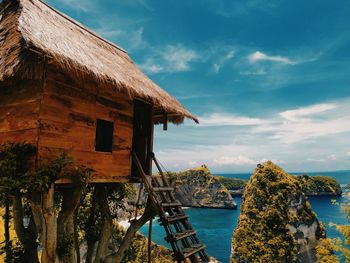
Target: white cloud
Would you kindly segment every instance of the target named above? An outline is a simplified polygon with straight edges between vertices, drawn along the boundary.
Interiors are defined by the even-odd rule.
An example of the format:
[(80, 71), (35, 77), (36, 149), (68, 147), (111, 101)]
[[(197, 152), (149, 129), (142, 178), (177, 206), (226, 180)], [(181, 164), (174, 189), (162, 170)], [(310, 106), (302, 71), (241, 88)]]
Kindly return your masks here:
[(214, 160), (214, 164), (221, 166), (224, 165), (245, 165), (256, 164), (256, 161), (253, 160), (245, 156), (241, 155), (240, 155), (236, 157), (231, 157), (223, 156), (218, 159), (216, 159)]
[(281, 143), (286, 143), (288, 144), (303, 141), (309, 141), (315, 138), (340, 134), (346, 132), (350, 132), (350, 117), (348, 114), (350, 111), (349, 99), (338, 103), (325, 103), (313, 105), (301, 108), (293, 109), (278, 113), (277, 116), (271, 116), (264, 120), (262, 124), (257, 126), (252, 127), (250, 132), (254, 134), (268, 134), (268, 138), (275, 140)]
[(325, 160), (323, 159), (309, 158), (307, 158), (307, 161), (314, 162), (325, 162)]
[(194, 161), (191, 161), (188, 163), (190, 167), (199, 167), (199, 166), (198, 162)]
[(229, 52), (217, 60), (213, 65), (213, 71), (216, 73), (218, 73), (225, 64), (234, 57), (235, 53), (234, 50), (230, 50)]
[(254, 10), (256, 11), (270, 13), (279, 5), (279, 1), (268, 1), (260, 0), (238, 1), (230, 1), (216, 0), (212, 0), (208, 2), (212, 4), (212, 8), (217, 14), (226, 18), (230, 18), (232, 17), (246, 15), (250, 13), (250, 12)]
[(226, 126), (228, 125), (237, 126), (258, 125), (263, 123), (263, 120), (262, 120), (258, 118), (253, 118), (224, 113), (214, 113), (206, 116), (200, 117), (199, 116), (199, 121), (201, 126)]
[(319, 137), (333, 135), (350, 131), (350, 117), (348, 114), (350, 107), (349, 103), (323, 103), (285, 111), (263, 118), (240, 116), (233, 113), (214, 113), (207, 115), (199, 116), (200, 127), (215, 126), (245, 126), (245, 133), (257, 136), (260, 134), (265, 134), (266, 138), (271, 139), (286, 144), (302, 141), (309, 141)]
[(86, 12), (87, 12), (93, 9), (92, 6), (93, 6), (93, 2), (89, 0), (80, 1), (74, 0), (61, 0), (60, 3), (61, 4), (73, 9), (80, 10)]
[(248, 60), (253, 63), (261, 61), (268, 61), (277, 62), (285, 64), (288, 64), (293, 65), (298, 63), (286, 57), (278, 56), (270, 56), (266, 54), (259, 51), (256, 51), (248, 56)]
[(162, 52), (162, 56), (166, 64), (170, 71), (186, 71), (190, 69), (189, 64), (191, 62), (197, 59), (198, 58), (198, 54), (193, 50), (187, 48), (180, 45), (172, 46), (174, 45), (170, 45), (163, 51)]
[(179, 45), (169, 45), (162, 49), (154, 49), (154, 56), (147, 58), (145, 62), (139, 65), (141, 69), (147, 73), (171, 72), (179, 72), (188, 71), (191, 70), (190, 63), (196, 61), (199, 57), (197, 52), (182, 45), (178, 44)]
[(306, 107), (290, 110), (284, 111), (278, 114), (282, 117), (287, 120), (292, 121), (306, 121), (307, 119), (303, 117), (305, 117), (310, 116), (334, 109), (338, 106), (334, 104), (316, 104), (318, 105), (314, 105)]
[(208, 165), (215, 173), (253, 171), (257, 163), (261, 163), (267, 160), (271, 160), (290, 172), (329, 171), (339, 169), (349, 169), (350, 161), (350, 97), (340, 100), (321, 103), (300, 108), (292, 108), (260, 117), (259, 114), (250, 116), (244, 116), (233, 113), (215, 113), (201, 116), (199, 125), (185, 125), (168, 130), (166, 134), (161, 131), (161, 127), (156, 132), (156, 149), (162, 149), (164, 152), (156, 152), (159, 157), (168, 169), (181, 170), (191, 168), (190, 161)]
[(264, 68), (258, 68), (257, 70), (253, 71), (247, 70), (249, 71), (240, 71), (240, 73), (238, 74), (243, 75), (249, 76), (252, 75), (259, 76), (266, 75), (267, 73)]
[(110, 24), (110, 25), (95, 29), (95, 31), (103, 37), (114, 41), (123, 48), (127, 48), (127, 51), (131, 51), (135, 49), (139, 49), (146, 46), (147, 45), (143, 38), (144, 27), (139, 27), (138, 29), (134, 30), (130, 30), (126, 31), (118, 29), (115, 29), (116, 26)]
[(331, 154), (327, 156), (327, 159), (333, 161), (335, 161), (337, 159), (335, 154)]

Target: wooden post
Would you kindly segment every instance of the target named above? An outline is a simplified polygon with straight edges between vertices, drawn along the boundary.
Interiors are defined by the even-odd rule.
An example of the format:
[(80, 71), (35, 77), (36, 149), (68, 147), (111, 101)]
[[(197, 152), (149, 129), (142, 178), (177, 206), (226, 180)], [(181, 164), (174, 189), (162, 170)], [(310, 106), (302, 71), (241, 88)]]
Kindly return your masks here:
[(148, 170), (147, 173), (150, 175), (152, 175), (152, 162), (153, 148), (154, 130), (154, 124), (153, 120), (154, 116), (154, 109), (152, 104), (152, 111), (150, 121), (150, 132), (148, 140), (147, 151)]
[(152, 217), (149, 222), (149, 226), (148, 239), (148, 263), (151, 263), (152, 259), (151, 257), (151, 253), (152, 237), (152, 231), (153, 217)]
[(168, 115), (166, 112), (164, 115), (163, 126), (163, 130), (166, 131), (168, 130)]

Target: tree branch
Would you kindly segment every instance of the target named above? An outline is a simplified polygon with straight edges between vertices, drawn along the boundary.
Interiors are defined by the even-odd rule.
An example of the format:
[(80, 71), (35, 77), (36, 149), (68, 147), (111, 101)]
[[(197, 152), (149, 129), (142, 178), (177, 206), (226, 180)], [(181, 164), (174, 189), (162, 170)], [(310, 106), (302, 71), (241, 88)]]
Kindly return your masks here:
[(151, 219), (154, 217), (155, 213), (153, 206), (150, 201), (151, 200), (148, 200), (146, 206), (144, 214), (137, 220), (133, 220), (130, 225), (123, 239), (117, 252), (106, 257), (104, 263), (119, 263), (123, 260), (125, 253), (129, 247), (131, 243), (133, 238), (138, 230)]

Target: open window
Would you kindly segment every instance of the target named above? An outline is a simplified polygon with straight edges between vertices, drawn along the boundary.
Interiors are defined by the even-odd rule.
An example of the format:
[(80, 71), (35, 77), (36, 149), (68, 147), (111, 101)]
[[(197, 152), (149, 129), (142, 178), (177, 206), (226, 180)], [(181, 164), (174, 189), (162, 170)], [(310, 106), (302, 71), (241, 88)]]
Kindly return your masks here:
[(113, 122), (108, 121), (99, 119), (97, 119), (96, 124), (96, 134), (95, 147), (95, 151), (104, 152), (112, 152), (113, 146), (113, 136), (114, 126)]

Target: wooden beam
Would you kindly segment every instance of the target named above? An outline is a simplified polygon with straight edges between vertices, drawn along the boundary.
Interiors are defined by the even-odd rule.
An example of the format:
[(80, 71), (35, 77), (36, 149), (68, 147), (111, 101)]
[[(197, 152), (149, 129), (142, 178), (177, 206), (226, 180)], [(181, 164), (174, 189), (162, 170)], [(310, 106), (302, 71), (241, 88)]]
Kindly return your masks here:
[(163, 130), (166, 131), (168, 130), (168, 115), (166, 112), (164, 115), (163, 126)]

